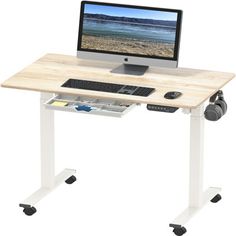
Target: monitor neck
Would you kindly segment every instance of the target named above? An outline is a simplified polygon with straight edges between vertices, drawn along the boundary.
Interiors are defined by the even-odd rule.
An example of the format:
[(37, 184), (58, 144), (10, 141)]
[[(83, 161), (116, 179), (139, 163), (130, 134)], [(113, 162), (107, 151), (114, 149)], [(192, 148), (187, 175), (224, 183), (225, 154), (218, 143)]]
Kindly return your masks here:
[(111, 72), (112, 73), (124, 74), (140, 76), (145, 74), (144, 73), (148, 70), (149, 66), (139, 65), (127, 64), (123, 64), (113, 69)]

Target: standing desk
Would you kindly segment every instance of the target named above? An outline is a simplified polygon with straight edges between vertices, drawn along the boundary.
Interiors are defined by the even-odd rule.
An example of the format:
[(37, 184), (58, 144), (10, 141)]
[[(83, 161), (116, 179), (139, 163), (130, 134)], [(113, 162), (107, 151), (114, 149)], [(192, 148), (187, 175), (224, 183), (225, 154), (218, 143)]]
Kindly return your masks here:
[[(216, 198), (221, 190), (220, 188), (212, 187), (203, 192), (203, 171), (204, 121), (204, 103), (227, 83), (234, 78), (234, 74), (228, 73), (182, 68), (175, 69), (157, 68), (152, 67), (142, 76), (122, 75), (110, 73), (111, 69), (116, 67), (117, 63), (107, 63), (95, 61), (82, 60), (72, 56), (53, 54), (47, 54), (1, 84), (2, 87), (37, 91), (41, 93), (40, 104), (41, 164), (41, 188), (26, 199), (20, 203), (26, 214), (31, 215), (36, 212), (34, 205), (63, 182), (71, 183), (75, 181), (74, 175), (76, 170), (66, 169), (55, 176), (54, 137), (54, 108), (50, 109), (44, 104), (56, 94), (75, 96), (84, 96), (99, 99), (110, 99), (118, 101), (126, 102), (130, 104), (153, 104), (183, 108), (184, 113), (190, 114), (190, 164), (189, 187), (189, 199), (188, 208), (181, 213), (176, 219), (171, 222), (170, 227), (173, 227), (175, 235), (182, 235), (187, 231), (184, 227), (185, 223), (209, 201), (216, 202)], [(134, 96), (130, 95), (66, 88), (60, 86), (69, 78), (115, 83), (125, 84), (137, 86), (152, 87), (156, 89), (154, 93), (147, 97)], [(164, 94), (169, 91), (178, 91), (182, 92), (182, 96), (174, 100), (169, 100), (164, 98)]]

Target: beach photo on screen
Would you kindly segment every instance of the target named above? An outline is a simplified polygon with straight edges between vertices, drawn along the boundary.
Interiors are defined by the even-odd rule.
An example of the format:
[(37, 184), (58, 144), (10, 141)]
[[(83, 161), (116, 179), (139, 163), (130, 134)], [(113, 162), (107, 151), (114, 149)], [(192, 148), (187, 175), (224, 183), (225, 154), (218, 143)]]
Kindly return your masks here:
[(101, 5), (89, 4), (85, 4), (84, 8), (84, 12), (82, 36), (81, 49), (88, 49), (98, 51), (122, 53), (140, 55), (144, 55), (154, 57), (161, 57), (174, 58), (174, 50), (176, 34), (177, 16), (177, 12), (168, 12), (155, 10), (151, 10), (131, 8)]

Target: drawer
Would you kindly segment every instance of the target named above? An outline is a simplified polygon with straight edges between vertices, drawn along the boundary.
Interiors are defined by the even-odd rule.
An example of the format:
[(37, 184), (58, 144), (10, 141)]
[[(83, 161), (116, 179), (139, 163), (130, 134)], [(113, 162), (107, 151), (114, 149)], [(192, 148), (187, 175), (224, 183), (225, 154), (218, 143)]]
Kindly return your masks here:
[(92, 114), (108, 116), (117, 117), (121, 117), (128, 112), (138, 104), (135, 104), (124, 101), (119, 101), (108, 99), (98, 99), (89, 97), (81, 96), (74, 96), (68, 95), (60, 94), (53, 97), (44, 104), (47, 109), (74, 112), (88, 114)]

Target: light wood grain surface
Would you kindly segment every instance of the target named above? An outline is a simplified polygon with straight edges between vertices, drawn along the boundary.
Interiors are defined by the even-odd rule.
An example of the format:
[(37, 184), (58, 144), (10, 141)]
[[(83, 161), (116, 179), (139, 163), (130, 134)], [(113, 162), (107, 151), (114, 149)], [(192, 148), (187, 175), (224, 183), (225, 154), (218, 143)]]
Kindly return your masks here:
[[(175, 69), (157, 68), (152, 67), (142, 76), (121, 75), (110, 73), (112, 69), (120, 64), (114, 63), (85, 60), (82, 60), (72, 56), (53, 54), (47, 54), (32, 64), (10, 78), (0, 85), (3, 87), (37, 91), (44, 92), (83, 95), (100, 98), (109, 98), (128, 101), (136, 103), (154, 104), (179, 107), (184, 108), (192, 108), (197, 107), (231, 80), (235, 75), (231, 73), (227, 73), (201, 70), (182, 68)], [(125, 84), (140, 86), (152, 87), (157, 90), (148, 97), (133, 96), (128, 95), (100, 92), (85, 90), (66, 88), (60, 87), (68, 78), (82, 79), (105, 82)], [(180, 91), (184, 95), (174, 100), (169, 100), (164, 98), (164, 94), (169, 91)]]

